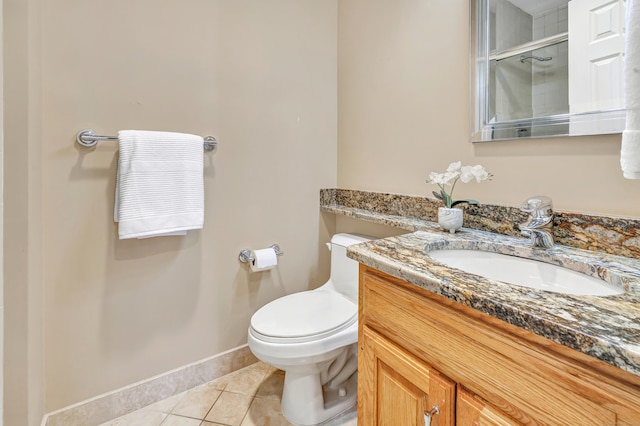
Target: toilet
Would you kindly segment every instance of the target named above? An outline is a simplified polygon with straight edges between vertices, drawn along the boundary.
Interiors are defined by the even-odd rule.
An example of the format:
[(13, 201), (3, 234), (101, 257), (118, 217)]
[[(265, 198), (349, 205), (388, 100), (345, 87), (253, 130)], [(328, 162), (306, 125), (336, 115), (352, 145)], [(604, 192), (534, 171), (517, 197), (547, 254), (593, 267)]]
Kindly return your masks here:
[(284, 386), (281, 402), (281, 412), (289, 422), (298, 425), (318, 425), (354, 406), (357, 394), (358, 286), (358, 263), (346, 256), (347, 246), (371, 240), (371, 237), (343, 233), (334, 235), (329, 245), (331, 252), (331, 271), (329, 280), (318, 289), (291, 294), (273, 301), (262, 307), (252, 316), (248, 334), (248, 346), (257, 358), (285, 372)]

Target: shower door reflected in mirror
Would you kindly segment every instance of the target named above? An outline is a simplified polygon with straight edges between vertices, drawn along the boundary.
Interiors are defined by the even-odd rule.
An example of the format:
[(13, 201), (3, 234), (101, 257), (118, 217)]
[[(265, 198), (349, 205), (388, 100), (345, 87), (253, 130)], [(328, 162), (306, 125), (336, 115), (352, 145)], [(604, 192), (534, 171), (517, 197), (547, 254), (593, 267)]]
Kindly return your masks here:
[(475, 86), (473, 94), (472, 141), (479, 141), (518, 138), (612, 133), (621, 132), (624, 125), (622, 74), (624, 42), (624, 0), (471, 0), (472, 20), (472, 74)]

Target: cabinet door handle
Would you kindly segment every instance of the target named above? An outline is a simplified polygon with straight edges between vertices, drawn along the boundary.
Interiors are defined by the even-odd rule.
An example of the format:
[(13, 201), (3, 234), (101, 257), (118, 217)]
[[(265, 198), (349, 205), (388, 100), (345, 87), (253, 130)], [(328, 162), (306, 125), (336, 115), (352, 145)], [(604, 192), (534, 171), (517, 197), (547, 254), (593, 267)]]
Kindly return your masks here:
[(430, 411), (424, 413), (424, 426), (431, 426), (431, 421), (432, 417), (440, 413), (439, 407), (435, 404)]

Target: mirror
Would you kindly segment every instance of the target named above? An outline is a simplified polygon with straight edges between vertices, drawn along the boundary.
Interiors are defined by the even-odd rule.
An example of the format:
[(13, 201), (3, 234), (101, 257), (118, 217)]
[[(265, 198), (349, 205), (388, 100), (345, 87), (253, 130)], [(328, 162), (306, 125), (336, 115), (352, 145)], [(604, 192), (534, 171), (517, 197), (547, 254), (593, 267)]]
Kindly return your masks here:
[(471, 140), (477, 142), (507, 139), (619, 133), (623, 131), (625, 122), (623, 79), (625, 0), (470, 0), (471, 62), (470, 100)]

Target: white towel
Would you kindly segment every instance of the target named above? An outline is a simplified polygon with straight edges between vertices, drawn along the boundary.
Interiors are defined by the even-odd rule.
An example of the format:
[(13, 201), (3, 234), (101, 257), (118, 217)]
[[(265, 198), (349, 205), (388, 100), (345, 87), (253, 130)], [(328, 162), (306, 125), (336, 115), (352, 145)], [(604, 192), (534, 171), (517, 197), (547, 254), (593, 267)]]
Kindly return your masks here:
[(168, 132), (124, 130), (118, 132), (119, 146), (119, 156), (114, 209), (114, 221), (119, 223), (119, 239), (140, 238), (176, 234), (203, 227), (204, 217), (203, 146), (203, 137), (194, 135)]
[(640, 0), (627, 0), (626, 9), (626, 29), (624, 74), (625, 96), (625, 107), (627, 111), (627, 116), (625, 129), (622, 135), (621, 157), (620, 162), (624, 177), (630, 179), (640, 179)]

